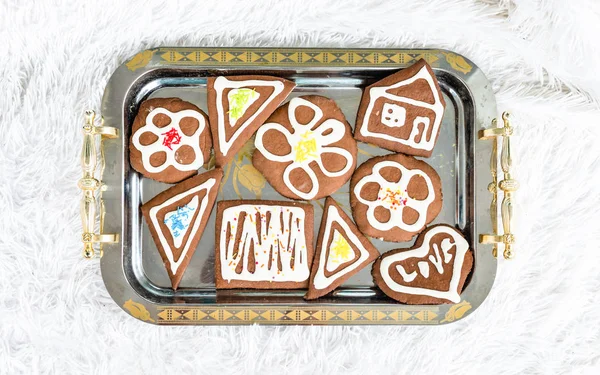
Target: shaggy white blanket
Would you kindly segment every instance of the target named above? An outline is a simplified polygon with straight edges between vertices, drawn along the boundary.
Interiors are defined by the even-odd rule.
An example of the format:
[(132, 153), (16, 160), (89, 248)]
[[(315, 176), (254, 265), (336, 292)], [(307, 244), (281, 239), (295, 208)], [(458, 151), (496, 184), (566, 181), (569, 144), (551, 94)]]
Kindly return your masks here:
[[(441, 373), (517, 374), (524, 373), (595, 373), (600, 372), (600, 178), (600, 42), (600, 9), (597, 1), (534, 0), (326, 1), (184, 1), (161, 3), (146, 1), (32, 1), (2, 0), (0, 8), (0, 211), (0, 373), (110, 373), (255, 373), (259, 374), (330, 373), (356, 374)], [(115, 68), (138, 50), (165, 45), (196, 46), (444, 47), (469, 57), (486, 72), (497, 95), (499, 110), (511, 110), (518, 133), (515, 141), (516, 175), (521, 183), (516, 207), (519, 220), (517, 258), (512, 262), (500, 261), (497, 281), (486, 303), (467, 319), (441, 327), (155, 327), (133, 319), (112, 302), (102, 283), (98, 262), (81, 259), (79, 204), (80, 194), (75, 183), (79, 177), (80, 129), (85, 108), (98, 108), (106, 82)]]

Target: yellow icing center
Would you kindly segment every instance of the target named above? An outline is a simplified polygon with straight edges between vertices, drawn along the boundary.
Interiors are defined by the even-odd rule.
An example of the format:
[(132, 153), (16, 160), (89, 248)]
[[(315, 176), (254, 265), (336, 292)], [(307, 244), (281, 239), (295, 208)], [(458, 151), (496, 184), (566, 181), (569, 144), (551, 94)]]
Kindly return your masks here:
[(315, 139), (310, 130), (301, 135), (299, 140), (294, 149), (295, 153), (295, 162), (301, 163), (311, 159), (317, 159), (317, 144)]
[(350, 260), (353, 252), (350, 245), (344, 237), (339, 234), (335, 240), (332, 243), (330, 250), (330, 258), (332, 262), (337, 263), (341, 263)]

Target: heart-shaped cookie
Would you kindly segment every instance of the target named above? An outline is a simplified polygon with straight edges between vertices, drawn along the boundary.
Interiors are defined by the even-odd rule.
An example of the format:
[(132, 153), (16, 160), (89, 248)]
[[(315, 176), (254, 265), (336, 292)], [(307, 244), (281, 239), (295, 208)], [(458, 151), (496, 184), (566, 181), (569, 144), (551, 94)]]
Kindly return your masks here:
[(420, 234), (412, 248), (392, 250), (382, 255), (373, 265), (372, 274), (376, 285), (388, 296), (400, 302), (411, 304), (427, 304), (458, 303), (465, 281), (473, 266), (473, 254), (469, 249), (469, 245), (460, 232), (448, 225), (436, 225), (428, 228)]

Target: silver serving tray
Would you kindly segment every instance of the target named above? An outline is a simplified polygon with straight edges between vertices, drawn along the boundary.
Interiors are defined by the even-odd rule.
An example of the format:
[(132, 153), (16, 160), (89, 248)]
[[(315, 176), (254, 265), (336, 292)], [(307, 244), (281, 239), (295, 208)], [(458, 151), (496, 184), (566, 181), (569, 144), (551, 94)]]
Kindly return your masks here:
[[(201, 48), (168, 48), (144, 50), (119, 67), (111, 77), (103, 96), (102, 113), (106, 125), (117, 128), (122, 136), (105, 141), (104, 199), (106, 211), (103, 231), (120, 234), (120, 243), (106, 246), (100, 265), (104, 282), (114, 301), (135, 317), (156, 324), (435, 324), (450, 322), (466, 316), (482, 303), (491, 289), (496, 273), (497, 261), (491, 252), (491, 246), (478, 243), (479, 235), (496, 232), (488, 213), (492, 197), (489, 193), (491, 142), (478, 140), (477, 132), (491, 123), (497, 112), (495, 100), (490, 84), (481, 70), (466, 58), (445, 50), (301, 49)], [(455, 225), (463, 232), (475, 253), (475, 264), (459, 303), (454, 305), (402, 305), (388, 298), (373, 285), (369, 265), (330, 295), (311, 302), (303, 300), (304, 290), (214, 290), (215, 209), (212, 213), (201, 241), (176, 292), (171, 289), (167, 273), (139, 209), (140, 205), (170, 186), (144, 178), (130, 167), (128, 145), (130, 128), (140, 103), (148, 98), (177, 97), (191, 102), (207, 112), (206, 93), (207, 77), (217, 75), (255, 74), (272, 75), (295, 81), (297, 86), (290, 97), (312, 94), (324, 95), (335, 100), (353, 127), (363, 87), (421, 59), (426, 59), (435, 71), (447, 103), (440, 135), (432, 157), (425, 160), (441, 175), (444, 198), (443, 209), (434, 222)], [(285, 200), (248, 167), (253, 143), (249, 143), (227, 167), (218, 200), (255, 198)], [(372, 156), (390, 152), (359, 142), (359, 165)], [(333, 195), (349, 214), (348, 183)], [(391, 243), (373, 240), (374, 245), (382, 252), (401, 247), (409, 247), (412, 243)], [(322, 212), (323, 200), (312, 202), (315, 208), (315, 239)]]

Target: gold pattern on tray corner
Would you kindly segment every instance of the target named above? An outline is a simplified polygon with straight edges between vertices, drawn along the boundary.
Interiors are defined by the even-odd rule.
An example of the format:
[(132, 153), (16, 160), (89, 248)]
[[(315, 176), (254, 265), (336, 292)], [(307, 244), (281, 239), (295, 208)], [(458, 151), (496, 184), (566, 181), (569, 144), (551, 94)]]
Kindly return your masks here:
[(131, 71), (135, 71), (144, 67), (150, 62), (154, 54), (155, 50), (146, 50), (141, 52), (140, 52), (134, 56), (125, 64), (127, 68)]
[(266, 181), (263, 175), (251, 164), (247, 164), (241, 165), (236, 163), (234, 167), (235, 168), (232, 181), (234, 190), (241, 200), (243, 196), (240, 191), (238, 183), (255, 195), (256, 199), (260, 199), (262, 195), (262, 191), (265, 186)]
[(472, 67), (463, 56), (450, 52), (443, 52), (448, 63), (453, 69), (461, 72), (464, 74), (468, 74), (472, 69)]
[[(485, 244), (494, 244), (493, 255), (497, 257), (497, 244), (501, 243), (504, 244), (504, 259), (512, 259), (514, 256), (513, 248), (515, 241), (515, 235), (512, 233), (514, 216), (513, 209), (514, 205), (513, 203), (514, 193), (519, 187), (518, 181), (513, 178), (511, 171), (513, 164), (510, 141), (513, 134), (513, 128), (510, 121), (510, 116), (508, 112), (504, 112), (502, 118), (504, 123), (504, 127), (497, 127), (497, 119), (493, 119), (491, 128), (481, 130), (479, 133), (479, 139), (491, 139), (493, 143), (492, 148), (492, 157), (490, 165), (492, 177), (492, 181), (488, 188), (492, 195), (492, 204), (490, 208), (490, 213), (492, 224), (495, 234), (481, 234), (479, 242)], [(497, 201), (498, 189), (502, 190), (504, 194), (501, 206), (501, 215), (503, 230), (503, 234), (498, 234), (497, 221)], [(504, 179), (498, 182), (497, 171), (497, 138), (502, 136), (502, 148), (500, 158), (500, 163)]]
[(140, 320), (144, 321), (155, 322), (155, 320), (151, 318), (149, 312), (143, 304), (134, 302), (131, 298), (124, 303), (123, 308), (127, 310), (134, 317)]
[(452, 322), (461, 318), (472, 308), (471, 304), (465, 300), (450, 307), (450, 308), (446, 313), (444, 319), (439, 323)]
[(377, 66), (389, 64), (394, 65), (409, 65), (421, 59), (426, 60), (431, 66), (438, 66), (441, 55), (439, 51), (435, 50), (428, 51), (424, 50), (405, 51), (389, 50), (367, 50), (305, 49), (253, 49), (233, 48), (229, 49), (209, 48), (161, 48), (158, 53), (161, 59), (171, 64), (179, 64), (192, 65), (197, 64), (210, 65), (324, 65), (345, 66), (350, 65)]
[(250, 324), (254, 323), (277, 324), (318, 324), (323, 321), (329, 324), (346, 324), (350, 322), (354, 324), (390, 324), (400, 322), (422, 324), (438, 324), (438, 309), (422, 310), (366, 310), (337, 308), (325, 309), (313, 309), (307, 308), (297, 309), (291, 308), (287, 309), (283, 308), (229, 308), (225, 309), (203, 308), (191, 308), (167, 307), (158, 312), (158, 324), (206, 324), (227, 322), (227, 324), (243, 323)]
[[(84, 245), (83, 252), (84, 258), (91, 259), (97, 256), (103, 257), (103, 243), (114, 243), (119, 241), (118, 234), (103, 234), (105, 217), (105, 208), (102, 193), (105, 189), (102, 180), (105, 167), (103, 141), (109, 138), (117, 138), (119, 134), (117, 128), (105, 126), (102, 118), (99, 127), (95, 123), (95, 111), (87, 110), (85, 118), (85, 124), (83, 128), (83, 142), (81, 156), (82, 177), (78, 182), (78, 186), (83, 192), (80, 212), (82, 223), (82, 241)], [(99, 218), (99, 234), (95, 233), (96, 219), (97, 214)], [(100, 135), (99, 152), (96, 146), (96, 135)], [(96, 254), (95, 244), (98, 244), (98, 254)], [(99, 161), (99, 169), (98, 178), (96, 176)], [(100, 158), (98, 162), (98, 151)]]

